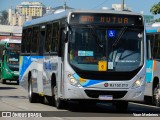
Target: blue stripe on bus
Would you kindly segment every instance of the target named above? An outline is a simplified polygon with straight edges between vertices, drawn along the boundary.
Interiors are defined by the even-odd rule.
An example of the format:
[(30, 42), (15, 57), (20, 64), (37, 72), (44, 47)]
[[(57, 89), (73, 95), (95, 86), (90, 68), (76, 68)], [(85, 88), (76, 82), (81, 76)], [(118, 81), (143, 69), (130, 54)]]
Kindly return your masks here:
[(152, 81), (153, 71), (153, 65), (154, 61), (152, 60), (147, 60), (146, 65), (147, 69), (146, 70), (146, 82), (149, 83)]
[(74, 75), (73, 73), (74, 78), (79, 81), (80, 84), (84, 87), (88, 87), (92, 85), (93, 85), (104, 82), (106, 81), (102, 80), (98, 80), (84, 79), (79, 77), (81, 76), (77, 76), (79, 75), (75, 73)]
[(21, 82), (22, 78), (22, 77), (29, 66), (30, 66), (34, 59), (41, 59), (44, 57), (42, 56), (21, 56), (20, 59), (20, 73), (19, 78)]
[(157, 29), (152, 29), (154, 30), (146, 30), (147, 33), (154, 33), (158, 31)]

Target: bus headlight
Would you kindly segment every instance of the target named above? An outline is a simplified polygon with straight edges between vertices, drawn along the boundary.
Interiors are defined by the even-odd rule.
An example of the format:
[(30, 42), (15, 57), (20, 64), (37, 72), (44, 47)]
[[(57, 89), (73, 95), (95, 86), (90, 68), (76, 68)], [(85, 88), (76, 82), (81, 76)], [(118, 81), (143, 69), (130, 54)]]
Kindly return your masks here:
[(75, 86), (80, 87), (80, 85), (78, 81), (79, 80), (77, 80), (72, 76), (73, 75), (69, 73), (68, 76), (68, 77), (70, 84)]
[(145, 79), (144, 75), (143, 77), (140, 77), (133, 83), (132, 88), (136, 88), (140, 87)]

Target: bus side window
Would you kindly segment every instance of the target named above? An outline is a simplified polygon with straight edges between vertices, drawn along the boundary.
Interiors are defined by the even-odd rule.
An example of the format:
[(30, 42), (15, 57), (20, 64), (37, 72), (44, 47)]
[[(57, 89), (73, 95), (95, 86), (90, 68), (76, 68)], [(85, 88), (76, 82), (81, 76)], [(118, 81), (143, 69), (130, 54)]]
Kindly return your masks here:
[(151, 54), (151, 40), (147, 40), (147, 57), (149, 60), (152, 59)]
[(156, 51), (156, 58), (159, 59), (160, 59), (160, 53), (159, 55), (160, 51), (160, 35), (158, 34), (155, 35), (156, 45), (155, 43)]
[(57, 52), (58, 51), (58, 47), (59, 35), (59, 22), (55, 22), (54, 24), (53, 22), (52, 29), (52, 35), (51, 48), (51, 52)]
[(58, 49), (59, 54), (60, 58), (61, 56), (63, 60), (64, 54), (64, 45), (66, 33), (66, 29), (65, 28), (61, 28), (60, 31), (60, 40), (58, 44), (60, 45), (58, 45), (59, 47), (59, 51)]
[(48, 24), (47, 27), (46, 33), (47, 31), (45, 42), (45, 52), (48, 52), (46, 53), (51, 52), (51, 46), (52, 32), (52, 24)]
[[(46, 31), (45, 26), (40, 26), (42, 27), (40, 31), (40, 35), (39, 44), (39, 54), (42, 55), (43, 55), (44, 49), (44, 45), (46, 32), (45, 29)], [(43, 27), (44, 27), (44, 28), (43, 29)]]
[(151, 35), (152, 34), (148, 34), (146, 40), (147, 38), (147, 59), (154, 59), (155, 57), (154, 48), (154, 43), (155, 45), (154, 40), (155, 42), (154, 38), (155, 39), (153, 34)]
[(25, 51), (25, 53), (30, 53), (31, 47), (32, 33), (32, 28), (29, 28), (26, 35), (27, 35), (27, 38), (25, 42), (26, 42)]
[(23, 31), (22, 38), (21, 49), (21, 53), (25, 53), (25, 41), (27, 40), (26, 37), (27, 30), (25, 28)]
[(38, 47), (39, 34), (39, 27), (34, 27), (33, 30), (33, 34), (31, 48), (31, 52), (33, 53), (37, 53), (38, 52), (38, 48), (37, 45)]

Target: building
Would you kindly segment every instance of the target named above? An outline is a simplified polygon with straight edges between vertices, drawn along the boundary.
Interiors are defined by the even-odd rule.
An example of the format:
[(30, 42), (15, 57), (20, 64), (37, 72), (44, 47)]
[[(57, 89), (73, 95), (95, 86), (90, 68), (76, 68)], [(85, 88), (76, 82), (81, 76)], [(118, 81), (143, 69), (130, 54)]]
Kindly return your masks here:
[(21, 4), (16, 7), (17, 11), (23, 15), (28, 16), (39, 16), (39, 17), (44, 15), (46, 13), (46, 9), (45, 5), (41, 4), (43, 3), (37, 2), (22, 2)]
[(8, 14), (9, 25), (16, 26), (22, 26), (24, 22), (37, 18), (43, 16), (46, 12), (46, 8), (42, 3), (38, 2), (22, 2), (20, 5), (16, 6), (16, 10), (12, 9), (9, 9), (9, 16)]
[(21, 13), (17, 12), (15, 12), (17, 11), (13, 9), (9, 9), (8, 20), (9, 21), (9, 25), (14, 26), (22, 26), (24, 22), (28, 21), (32, 19), (32, 16), (22, 15)]
[(3, 39), (8, 38), (21, 39), (22, 35), (22, 27), (20, 26), (16, 26), (4, 25), (0, 25), (0, 40)]

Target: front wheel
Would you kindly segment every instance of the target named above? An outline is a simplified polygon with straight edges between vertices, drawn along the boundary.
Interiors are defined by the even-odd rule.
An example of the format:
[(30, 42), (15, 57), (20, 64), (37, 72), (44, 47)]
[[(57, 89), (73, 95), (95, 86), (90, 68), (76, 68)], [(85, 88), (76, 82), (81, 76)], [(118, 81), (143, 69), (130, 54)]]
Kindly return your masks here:
[(157, 87), (154, 88), (153, 95), (153, 104), (157, 106), (158, 107), (160, 107), (160, 89), (158, 84)]
[(6, 80), (2, 79), (2, 84), (6, 84)]
[(30, 76), (28, 85), (28, 89), (29, 101), (30, 103), (34, 103), (38, 101), (36, 100), (37, 98), (35, 93), (33, 93), (32, 79), (32, 77)]
[(121, 113), (126, 112), (127, 112), (128, 106), (128, 102), (126, 101), (118, 101), (115, 103), (116, 111)]
[(61, 109), (65, 107), (65, 101), (58, 97), (58, 90), (57, 86), (54, 86), (54, 97), (53, 95), (54, 99), (55, 105), (57, 109)]

